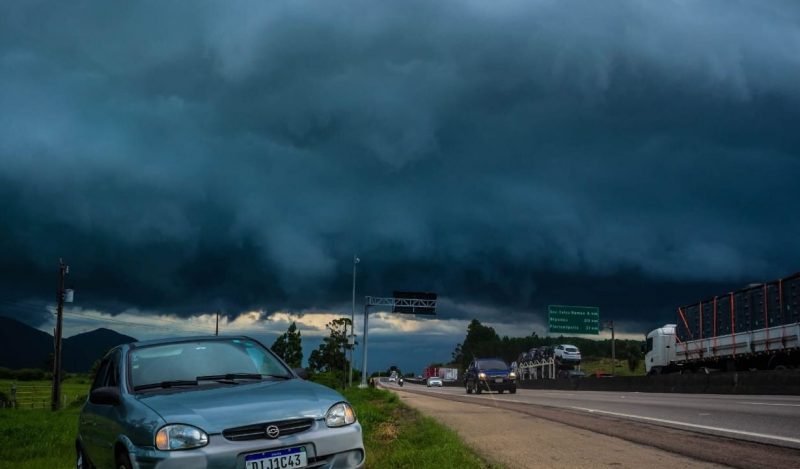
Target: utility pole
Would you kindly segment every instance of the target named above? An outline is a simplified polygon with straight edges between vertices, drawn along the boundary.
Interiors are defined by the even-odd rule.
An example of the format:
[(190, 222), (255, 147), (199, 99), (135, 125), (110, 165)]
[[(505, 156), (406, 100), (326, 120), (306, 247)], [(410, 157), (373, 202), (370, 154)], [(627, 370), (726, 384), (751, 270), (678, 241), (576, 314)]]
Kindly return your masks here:
[(217, 310), (216, 315), (216, 321), (215, 336), (218, 336), (219, 330), (219, 310)]
[(61, 363), (63, 308), (65, 297), (65, 276), (68, 274), (69, 268), (63, 261), (63, 259), (59, 259), (59, 276), (57, 296), (57, 312), (56, 327), (54, 333), (54, 349), (53, 372), (53, 378), (51, 402), (51, 411), (57, 411), (60, 407), (60, 399)]
[(352, 294), (351, 325), (350, 325), (351, 329), (349, 343), (348, 342), (349, 360), (349, 373), (348, 386), (352, 388), (353, 368), (353, 360), (355, 340), (354, 337), (354, 325), (355, 307), (356, 275), (357, 265), (361, 260), (354, 254), (353, 261), (353, 271)]
[(615, 373), (615, 367), (616, 363), (615, 354), (615, 337), (614, 324), (613, 320), (605, 322), (605, 327), (610, 328), (611, 332), (612, 348), (612, 361), (611, 374), (614, 375)]
[(364, 330), (363, 337), (362, 360), (362, 377), (361, 381), (360, 388), (367, 388), (367, 348), (368, 326), (368, 309), (369, 305), (368, 302), (365, 302), (364, 309)]

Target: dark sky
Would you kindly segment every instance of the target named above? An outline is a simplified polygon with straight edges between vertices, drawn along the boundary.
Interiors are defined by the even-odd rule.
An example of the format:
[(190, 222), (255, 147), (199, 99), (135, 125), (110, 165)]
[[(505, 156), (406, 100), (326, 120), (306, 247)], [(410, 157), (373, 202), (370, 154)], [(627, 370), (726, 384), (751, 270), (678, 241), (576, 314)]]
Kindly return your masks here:
[[(240, 312), (349, 313), (352, 253), (360, 255), (359, 294), (384, 295), (398, 288), (437, 291), (443, 299), (440, 318), (463, 321), (475, 317), (512, 332), (529, 333), (548, 304), (593, 304), (636, 334), (670, 319), (674, 307), (756, 281), (769, 280), (800, 270), (798, 194), (800, 166), (800, 6), (794, 1), (615, 2), (553, 1), (260, 2), (66, 2), (45, 0), (0, 2), (0, 312), (47, 329), (59, 256), (70, 262), (78, 307), (106, 314), (170, 315), (189, 318), (221, 308), (232, 321)], [(444, 359), (463, 336), (463, 327), (439, 342)], [(403, 337), (401, 329), (386, 330), (387, 337)], [(422, 334), (407, 339), (432, 344)]]

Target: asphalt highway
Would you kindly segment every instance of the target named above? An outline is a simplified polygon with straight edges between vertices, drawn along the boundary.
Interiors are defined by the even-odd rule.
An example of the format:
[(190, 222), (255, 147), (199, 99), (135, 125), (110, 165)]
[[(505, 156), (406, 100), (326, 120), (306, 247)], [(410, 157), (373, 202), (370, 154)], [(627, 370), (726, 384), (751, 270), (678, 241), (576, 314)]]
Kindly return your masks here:
[[(451, 396), (470, 399), (477, 403), (489, 404), (511, 403), (562, 409), (582, 413), (675, 428), (688, 431), (791, 448), (800, 449), (800, 396), (779, 396), (629, 393), (586, 391), (563, 391), (518, 389), (517, 394), (484, 393), (480, 395), (466, 394), (464, 388), (458, 387), (428, 388), (424, 386), (405, 383), (404, 390), (428, 393), (445, 399)], [(383, 381), (384, 386), (390, 388), (397, 385)]]

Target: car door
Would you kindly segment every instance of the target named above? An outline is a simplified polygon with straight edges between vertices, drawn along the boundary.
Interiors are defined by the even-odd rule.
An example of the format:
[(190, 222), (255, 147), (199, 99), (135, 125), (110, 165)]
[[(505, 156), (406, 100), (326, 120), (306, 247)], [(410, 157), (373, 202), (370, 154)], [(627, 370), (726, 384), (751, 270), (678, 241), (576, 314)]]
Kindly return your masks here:
[[(93, 421), (93, 437), (92, 448), (86, 450), (90, 452), (89, 457), (92, 462), (99, 467), (114, 467), (114, 447), (119, 431), (119, 406), (108, 404), (97, 404), (88, 402), (86, 407), (90, 408)], [(93, 389), (97, 387), (119, 387), (120, 379), (120, 352), (116, 351), (106, 358), (102, 375), (98, 371), (98, 376), (93, 385)]]
[[(98, 417), (97, 413), (101, 410), (98, 405), (92, 403), (87, 399), (79, 418), (79, 430), (85, 453), (94, 464), (98, 465), (101, 454), (100, 449), (100, 444), (101, 433), (98, 428)], [(101, 361), (90, 389), (90, 395), (93, 390), (103, 386), (109, 366), (110, 357), (106, 357)]]

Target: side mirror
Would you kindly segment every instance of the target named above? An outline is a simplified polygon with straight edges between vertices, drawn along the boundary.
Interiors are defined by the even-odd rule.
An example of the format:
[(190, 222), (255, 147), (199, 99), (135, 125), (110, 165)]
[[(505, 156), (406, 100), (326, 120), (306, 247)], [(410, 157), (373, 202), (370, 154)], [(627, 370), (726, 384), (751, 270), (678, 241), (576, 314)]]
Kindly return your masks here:
[(293, 372), (300, 378), (304, 380), (308, 380), (308, 373), (306, 369), (304, 368), (293, 368)]
[(116, 387), (99, 387), (90, 392), (89, 401), (94, 404), (103, 405), (118, 405), (121, 401), (120, 390)]

